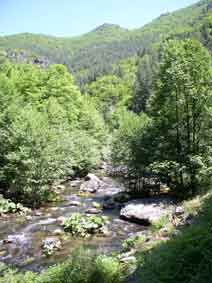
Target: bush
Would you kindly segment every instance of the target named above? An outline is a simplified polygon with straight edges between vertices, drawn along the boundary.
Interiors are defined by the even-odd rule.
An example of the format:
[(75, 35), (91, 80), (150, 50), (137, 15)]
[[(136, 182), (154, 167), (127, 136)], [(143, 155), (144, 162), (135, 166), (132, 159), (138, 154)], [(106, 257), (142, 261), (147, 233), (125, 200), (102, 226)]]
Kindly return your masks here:
[(112, 283), (117, 283), (121, 282), (121, 267), (120, 262), (116, 259), (112, 257), (102, 256), (97, 257), (97, 258), (95, 262), (96, 266), (94, 271), (92, 275), (91, 282)]

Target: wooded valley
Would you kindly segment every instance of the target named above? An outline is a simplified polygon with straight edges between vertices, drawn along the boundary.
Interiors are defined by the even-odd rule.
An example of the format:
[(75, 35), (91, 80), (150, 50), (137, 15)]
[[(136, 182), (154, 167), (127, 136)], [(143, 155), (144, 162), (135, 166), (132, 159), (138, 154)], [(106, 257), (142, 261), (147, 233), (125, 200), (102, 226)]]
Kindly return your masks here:
[(160, 283), (182, 282), (189, 283), (211, 282), (212, 258), (211, 246), (212, 202), (212, 60), (212, 1), (205, 0), (175, 12), (162, 15), (140, 29), (130, 30), (111, 24), (105, 24), (82, 36), (66, 38), (27, 33), (0, 37), (0, 263), (0, 283), (117, 283), (121, 282)]

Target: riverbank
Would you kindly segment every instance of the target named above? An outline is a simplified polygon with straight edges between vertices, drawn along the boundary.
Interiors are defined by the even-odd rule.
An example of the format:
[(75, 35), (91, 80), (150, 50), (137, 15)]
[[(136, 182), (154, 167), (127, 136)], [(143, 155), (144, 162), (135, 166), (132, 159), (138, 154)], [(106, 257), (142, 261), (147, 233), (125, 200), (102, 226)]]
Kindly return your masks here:
[[(102, 255), (98, 255), (98, 251), (82, 249), (74, 252), (66, 261), (47, 270), (39, 275), (30, 272), (20, 273), (13, 269), (8, 269), (6, 265), (1, 265), (1, 272), (0, 282), (3, 283), (7, 278), (7, 282), (38, 283), (80, 283), (100, 283), (127, 282), (131, 283), (144, 282), (171, 282), (173, 276), (177, 275), (171, 271), (177, 269), (184, 273), (185, 267), (193, 261), (190, 256), (199, 261), (199, 257), (195, 258), (194, 253), (197, 255), (201, 253), (204, 255), (206, 246), (210, 237), (209, 229), (211, 221), (211, 193), (201, 197), (197, 197), (189, 201), (185, 201), (180, 206), (176, 207), (174, 217), (168, 219), (173, 221), (161, 221), (157, 222), (145, 231), (139, 232), (131, 238), (126, 240), (123, 244), (121, 253), (108, 256)], [(211, 256), (207, 257), (207, 265), (208, 266)], [(180, 271), (178, 277), (182, 277)], [(176, 261), (176, 257), (181, 259)], [(165, 281), (161, 281), (162, 276)], [(203, 262), (206, 258), (202, 257)], [(161, 266), (165, 264), (166, 268)], [(199, 281), (202, 282), (210, 282), (208, 281)], [(198, 238), (200, 242), (197, 244)], [(189, 256), (189, 260), (185, 257)], [(205, 241), (203, 240), (206, 235)]]

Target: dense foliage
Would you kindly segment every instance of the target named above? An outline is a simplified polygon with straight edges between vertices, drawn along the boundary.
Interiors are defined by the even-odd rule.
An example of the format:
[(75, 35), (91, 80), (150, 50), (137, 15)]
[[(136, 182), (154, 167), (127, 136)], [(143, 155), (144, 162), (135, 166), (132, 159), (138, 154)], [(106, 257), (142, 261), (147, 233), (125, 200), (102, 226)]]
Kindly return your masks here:
[[(144, 115), (128, 114), (124, 114), (121, 120), (121, 124), (115, 136), (113, 146), (114, 156), (114, 160), (120, 162), (120, 159), (131, 167), (140, 172), (141, 176), (146, 172), (151, 172), (157, 175), (180, 194), (180, 190), (185, 196), (185, 192), (195, 192), (198, 185), (202, 186), (206, 184), (210, 175), (211, 162), (209, 157), (211, 150), (211, 137), (210, 133), (211, 123), (211, 58), (208, 52), (200, 43), (195, 40), (176, 41), (170, 40), (164, 44), (158, 69), (153, 86), (154, 92), (149, 98), (147, 105), (148, 109), (149, 122)], [(138, 122), (140, 118), (142, 122)]]
[(0, 158), (1, 162), (0, 177), (0, 181), (2, 185), (12, 196), (24, 201), (28, 200), (30, 205), (37, 204), (43, 199), (48, 199), (48, 195), (51, 193), (50, 186), (58, 180), (74, 174), (89, 170), (91, 167), (95, 166), (100, 158), (100, 151), (103, 141), (103, 131), (104, 125), (101, 117), (89, 99), (85, 99), (74, 84), (73, 79), (64, 66), (60, 65), (55, 65), (46, 70), (30, 65), (24, 65), (2, 64), (0, 68), (0, 106), (1, 110), (0, 121), (0, 129), (1, 133), (0, 142)]
[(119, 113), (126, 109), (131, 102), (133, 95), (133, 90), (135, 82), (136, 62), (135, 58), (129, 58), (129, 59), (122, 61), (118, 64), (113, 66), (113, 70), (111, 75), (104, 76), (89, 84), (85, 86), (84, 91), (92, 100), (98, 109), (103, 115), (104, 119), (107, 123), (112, 129), (117, 126)]
[[(150, 99), (150, 110), (157, 133), (157, 142), (158, 154), (154, 151), (156, 164), (152, 164), (156, 172), (166, 172), (168, 178), (175, 170), (175, 184), (184, 190), (186, 187), (195, 191), (195, 187), (198, 183), (199, 179), (198, 173), (205, 161), (205, 157), (210, 153), (210, 134), (208, 132), (211, 125), (210, 112), (206, 109), (211, 107), (212, 100), (211, 99), (211, 70), (211, 59), (209, 54), (200, 43), (194, 40), (186, 40), (181, 42), (170, 41), (164, 51), (158, 75), (155, 94)], [(172, 167), (170, 170), (166, 167)]]

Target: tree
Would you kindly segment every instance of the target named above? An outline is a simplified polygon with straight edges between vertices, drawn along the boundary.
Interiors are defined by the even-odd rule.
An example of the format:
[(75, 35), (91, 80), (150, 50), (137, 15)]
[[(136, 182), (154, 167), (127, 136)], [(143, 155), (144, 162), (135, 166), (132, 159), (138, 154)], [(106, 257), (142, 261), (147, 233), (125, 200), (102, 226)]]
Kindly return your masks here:
[(116, 107), (117, 104), (122, 100), (125, 93), (123, 89), (123, 85), (122, 84), (121, 79), (115, 76), (104, 76), (96, 81), (96, 82), (91, 83), (86, 89), (87, 94), (93, 97), (94, 101), (98, 107), (98, 108), (103, 115), (104, 119), (107, 121), (109, 121), (111, 115), (114, 111)]
[(211, 59), (209, 54), (205, 48), (197, 40), (187, 40), (183, 41), (168, 41), (164, 50), (160, 67), (155, 93), (150, 100), (150, 110), (153, 117), (154, 125), (157, 129), (160, 136), (158, 142), (159, 154), (156, 166), (159, 169), (158, 162), (174, 162), (177, 175), (176, 183), (182, 188), (188, 187), (188, 189), (194, 191), (197, 183), (197, 168), (194, 161), (197, 156), (202, 156), (206, 154), (209, 141), (205, 134), (208, 128), (208, 122), (210, 119), (207, 109), (211, 104)]
[(138, 60), (138, 66), (137, 70), (135, 83), (134, 88), (134, 93), (132, 101), (132, 105), (131, 107), (134, 112), (138, 113), (142, 112), (146, 112), (147, 104), (147, 102), (149, 98), (153, 92), (153, 83), (154, 77), (157, 67), (157, 57), (154, 53), (156, 52), (152, 50), (148, 53), (142, 53), (140, 58)]
[(100, 159), (104, 138), (104, 125), (103, 120), (92, 101), (86, 97), (83, 97), (76, 86), (72, 77), (64, 66), (55, 65), (46, 70), (36, 66), (21, 64), (1, 64), (0, 70), (0, 183), (5, 192), (12, 193), (15, 199), (26, 203), (29, 205), (38, 205), (44, 200), (48, 200), (51, 191), (50, 189), (55, 182), (77, 173), (86, 172), (97, 165)]
[(200, 35), (201, 41), (203, 42), (204, 46), (208, 48), (210, 50), (212, 50), (212, 13), (210, 10), (207, 14), (207, 16), (203, 18), (202, 23), (200, 30), (201, 34)]
[(131, 167), (135, 167), (135, 161), (133, 153), (134, 151), (134, 144), (138, 136), (141, 136), (145, 130), (150, 121), (146, 114), (137, 115), (133, 112), (124, 110), (119, 115), (119, 125), (118, 129), (114, 132), (112, 146), (112, 158), (114, 163), (126, 165), (130, 168)]

